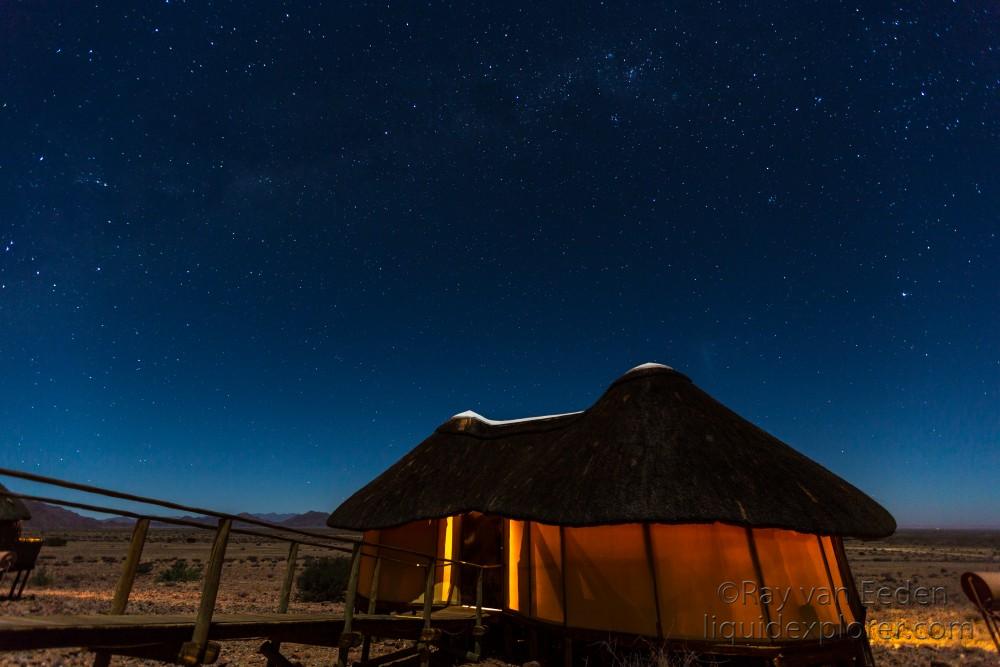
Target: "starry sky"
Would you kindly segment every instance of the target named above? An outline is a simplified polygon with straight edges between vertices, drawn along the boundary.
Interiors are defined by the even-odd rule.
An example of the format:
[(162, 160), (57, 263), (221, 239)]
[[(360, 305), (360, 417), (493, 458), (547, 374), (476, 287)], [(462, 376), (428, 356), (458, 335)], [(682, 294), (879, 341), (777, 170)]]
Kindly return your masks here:
[(996, 480), (1000, 462), (1000, 10), (994, 2), (554, 3), (67, 2), (0, 2), (0, 465), (235, 511), (328, 511), (459, 410), (506, 418), (582, 409), (629, 367), (652, 360), (675, 366), (724, 403), (873, 495), (905, 526), (1000, 526)]

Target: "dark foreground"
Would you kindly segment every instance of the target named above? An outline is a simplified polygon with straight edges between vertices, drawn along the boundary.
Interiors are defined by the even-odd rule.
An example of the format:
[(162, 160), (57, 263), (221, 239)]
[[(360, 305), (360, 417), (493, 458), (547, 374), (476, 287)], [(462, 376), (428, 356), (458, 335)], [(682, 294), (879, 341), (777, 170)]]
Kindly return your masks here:
[[(957, 577), (966, 570), (1000, 570), (1000, 532), (942, 531), (903, 531), (891, 538), (873, 542), (848, 541), (848, 555), (869, 609), (870, 632), (877, 663), (887, 667), (940, 664), (996, 667), (1000, 661), (980, 618), (961, 592)], [(128, 540), (128, 531), (66, 533), (67, 546), (44, 548), (39, 576), (29, 584), (24, 600), (0, 603), (0, 615), (98, 614), (107, 611)], [(269, 614), (275, 611), (284, 571), (285, 545), (235, 535), (228, 550), (217, 612), (225, 614)], [(152, 530), (143, 560), (153, 567), (137, 579), (128, 611), (133, 614), (195, 614), (201, 585), (197, 582), (170, 584), (156, 582), (156, 574), (180, 558), (196, 564), (207, 560), (210, 544), (205, 533)], [(78, 648), (0, 653), (0, 665), (91, 665), (93, 655)], [(258, 652), (260, 640), (225, 642), (219, 664), (240, 665), (264, 665), (264, 659)], [(334, 649), (288, 644), (281, 650), (289, 659), (309, 665), (332, 664)], [(294, 600), (290, 613), (331, 614), (343, 611), (340, 603), (308, 603)], [(402, 648), (406, 642), (392, 639), (373, 646), (373, 656)], [(116, 658), (115, 664), (161, 664), (130, 658)], [(304, 548), (301, 557), (326, 555)]]

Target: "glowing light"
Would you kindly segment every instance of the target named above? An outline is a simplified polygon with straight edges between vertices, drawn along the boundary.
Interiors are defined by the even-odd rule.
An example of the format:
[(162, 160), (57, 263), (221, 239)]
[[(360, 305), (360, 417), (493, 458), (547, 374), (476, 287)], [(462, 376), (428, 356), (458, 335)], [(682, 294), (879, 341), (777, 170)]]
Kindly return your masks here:
[(448, 516), (445, 521), (444, 557), (446, 561), (442, 569), (442, 595), (443, 601), (448, 602), (452, 595), (452, 588), (453, 584), (452, 577), (452, 565), (448, 564), (446, 560), (450, 560), (454, 558), (455, 548), (454, 524), (455, 518), (452, 516)]

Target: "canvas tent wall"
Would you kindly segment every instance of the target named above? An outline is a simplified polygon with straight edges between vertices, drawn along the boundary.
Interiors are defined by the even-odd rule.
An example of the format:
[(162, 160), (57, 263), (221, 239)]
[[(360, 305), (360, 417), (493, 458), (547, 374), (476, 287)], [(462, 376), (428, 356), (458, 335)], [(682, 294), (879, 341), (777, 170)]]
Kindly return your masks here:
[[(531, 619), (582, 629), (646, 636), (715, 641), (825, 639), (843, 635), (855, 619), (840, 539), (777, 529), (750, 529), (729, 524), (627, 524), (591, 527), (563, 527), (535, 522), (503, 520), (502, 548), (495, 554), (503, 586), (502, 609)], [(365, 542), (422, 551), (449, 560), (463, 558), (459, 527), (462, 515), (443, 519), (412, 522), (399, 527), (365, 532)], [(383, 561), (379, 567), (378, 598), (384, 602), (417, 604), (423, 601), (424, 571), (401, 562)], [(459, 565), (438, 564), (433, 598), (436, 603), (459, 603), (465, 594)], [(375, 558), (362, 559), (359, 593), (367, 598), (372, 590)], [(406, 561), (395, 550), (368, 547), (367, 553)], [(413, 556), (409, 562), (424, 562)]]
[[(844, 480), (721, 405), (679, 373), (665, 366), (646, 364), (623, 375), (585, 412), (498, 423), (467, 412), (450, 419), (410, 453), (343, 503), (328, 519), (329, 526), (365, 531), (366, 541), (449, 558), (461, 558), (462, 517), (479, 514), (501, 518), (496, 560), (504, 575), (502, 608), (519, 616), (573, 628), (654, 636), (717, 639), (727, 633), (745, 639), (813, 639), (818, 631), (836, 634), (860, 617), (858, 600), (848, 594), (850, 578), (840, 539), (844, 536), (879, 537), (893, 533), (896, 522), (880, 505)], [(382, 562), (377, 598), (403, 603), (421, 599), (424, 579), (418, 568)], [(461, 579), (454, 565), (438, 567), (434, 599), (453, 602), (461, 598)], [(778, 590), (788, 596), (780, 606), (761, 604), (760, 595), (744, 591), (753, 586)], [(365, 595), (373, 574), (374, 556), (386, 550), (369, 548), (362, 562), (361, 594)], [(719, 588), (732, 581), (741, 597), (728, 602)]]

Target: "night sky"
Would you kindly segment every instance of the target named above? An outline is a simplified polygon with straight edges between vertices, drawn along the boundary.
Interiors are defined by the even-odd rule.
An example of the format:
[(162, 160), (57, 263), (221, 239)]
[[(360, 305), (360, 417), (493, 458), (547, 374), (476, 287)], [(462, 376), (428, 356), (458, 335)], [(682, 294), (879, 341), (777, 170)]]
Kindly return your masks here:
[(328, 511), (459, 410), (507, 418), (584, 409), (621, 373), (645, 360), (671, 364), (727, 405), (868, 492), (907, 526), (998, 526), (1000, 447), (1000, 10), (995, 2), (861, 3), (814, 2), (525, 5), (487, 3), (101, 2), (0, 2), (0, 465), (235, 511)]

